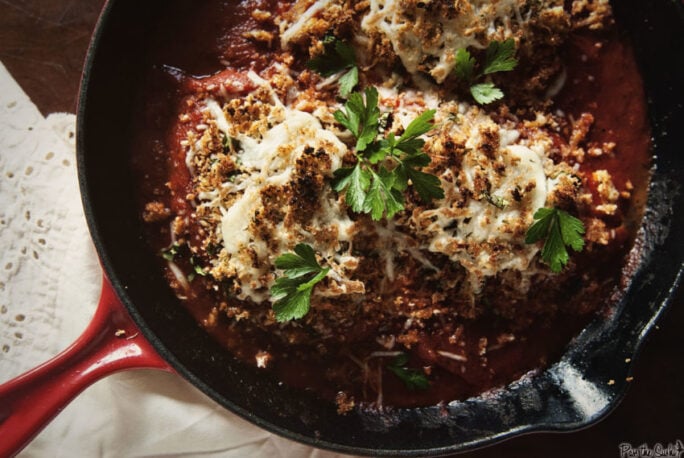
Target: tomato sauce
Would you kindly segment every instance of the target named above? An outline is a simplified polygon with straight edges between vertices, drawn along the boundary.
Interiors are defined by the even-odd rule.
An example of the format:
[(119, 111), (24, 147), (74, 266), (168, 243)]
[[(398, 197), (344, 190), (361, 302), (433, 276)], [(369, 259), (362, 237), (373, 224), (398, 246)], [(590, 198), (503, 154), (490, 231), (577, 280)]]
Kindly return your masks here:
[[(225, 317), (219, 316), (217, 325), (208, 326), (208, 313), (217, 304), (205, 278), (195, 278), (183, 303), (199, 323), (238, 358), (253, 363), (256, 350), (266, 350), (274, 354), (271, 368), (283, 382), (293, 386), (315, 391), (323, 398), (333, 400), (340, 389), (348, 390), (358, 401), (376, 402), (375, 384), (383, 384), (383, 403), (396, 406), (428, 405), (475, 395), (510, 382), (530, 371), (542, 368), (560, 357), (569, 341), (592, 319), (618, 288), (625, 256), (632, 243), (645, 201), (650, 162), (649, 152), (650, 136), (642, 83), (630, 46), (617, 31), (576, 34), (565, 46), (567, 78), (564, 88), (555, 100), (555, 107), (578, 119), (588, 111), (595, 117), (588, 140), (598, 144), (613, 142), (617, 145), (613, 153), (584, 161), (582, 167), (588, 170), (607, 169), (619, 189), (633, 188), (632, 197), (621, 201), (619, 210), (625, 217), (616, 219), (614, 229), (620, 234), (618, 242), (601, 252), (578, 258), (580, 273), (584, 267), (594, 275), (590, 288), (580, 275), (567, 281), (573, 304), (559, 304), (557, 313), (538, 320), (522, 312), (514, 340), (500, 341), (510, 326), (495, 316), (486, 316), (460, 330), (451, 325), (424, 334), (411, 357), (421, 364), (432, 363), (429, 391), (407, 391), (399, 379), (383, 369), (381, 359), (368, 359), (369, 372), (383, 380), (361, 380), (358, 365), (352, 358), (340, 357), (345, 352), (341, 345), (339, 354), (311, 354), (311, 348), (305, 345), (279, 349), (264, 332), (252, 328), (236, 333)], [(286, 1), (262, 0), (194, 2), (184, 0), (171, 2), (161, 17), (150, 54), (148, 75), (138, 120), (139, 129), (133, 162), (139, 181), (140, 207), (152, 200), (163, 201), (174, 213), (189, 210), (188, 200), (179, 197), (190, 191), (184, 151), (175, 146), (187, 133), (176, 119), (199, 86), (207, 89), (213, 81), (242, 78), (247, 91), (250, 85), (242, 76), (248, 68), (259, 72), (270, 63), (277, 47), (244, 38), (242, 33), (257, 26), (249, 13), (256, 8), (266, 11), (277, 11), (288, 6)], [(449, 335), (464, 333), (467, 354), (483, 353), (484, 357), (467, 360), (438, 361), (434, 349), (449, 349)], [(169, 221), (148, 224), (151, 249), (158, 252), (169, 246), (171, 239)], [(529, 307), (546, 307), (544, 295), (531, 295)], [(187, 271), (191, 268), (188, 260), (180, 258), (178, 265)], [(592, 255), (606, 261), (597, 269)], [(375, 331), (359, 328), (359, 334)], [(596, 183), (587, 183), (591, 190)]]

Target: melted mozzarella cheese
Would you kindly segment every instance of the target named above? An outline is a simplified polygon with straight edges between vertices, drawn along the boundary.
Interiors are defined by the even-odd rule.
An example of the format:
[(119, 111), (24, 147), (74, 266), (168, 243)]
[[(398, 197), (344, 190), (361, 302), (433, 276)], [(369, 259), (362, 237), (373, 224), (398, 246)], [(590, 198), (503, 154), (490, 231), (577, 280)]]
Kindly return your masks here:
[[(303, 238), (303, 228), (296, 225), (287, 228), (282, 220), (277, 223), (268, 239), (278, 241), (280, 248), (273, 253), (262, 234), (256, 233), (252, 227), (253, 219), (262, 217), (264, 206), (262, 191), (268, 187), (286, 186), (294, 178), (296, 161), (303, 155), (305, 149), (324, 150), (330, 160), (331, 172), (340, 167), (347, 148), (332, 132), (324, 129), (318, 119), (306, 112), (284, 107), (274, 95), (272, 109), (268, 115), (268, 124), (273, 126), (261, 134), (245, 133), (231, 123), (219, 103), (211, 98), (205, 101), (205, 116), (227, 137), (235, 139), (240, 145), (236, 153), (236, 161), (240, 166), (240, 173), (221, 185), (221, 191), (232, 196), (230, 205), (226, 207), (215, 192), (199, 193), (198, 198), (203, 204), (218, 207), (221, 213), (221, 223), (218, 231), (223, 247), (222, 256), (217, 262), (223, 270), (228, 272), (240, 284), (239, 298), (260, 302), (269, 298), (262, 280), (269, 272), (272, 260), (281, 253), (291, 248)], [(321, 196), (319, 209), (313, 217), (315, 227), (336, 227), (341, 242), (352, 238), (354, 224), (340, 207), (338, 202)], [(337, 247), (316, 245), (316, 249), (325, 258), (333, 258)], [(257, 77), (252, 79), (258, 84), (269, 85), (265, 81)]]
[[(514, 36), (516, 31), (523, 27), (530, 18), (521, 15), (521, 7), (528, 4), (528, 0), (469, 0), (456, 3), (451, 13), (443, 16), (443, 11), (422, 6), (407, 6), (405, 1), (397, 0), (370, 0), (369, 12), (364, 17), (361, 24), (362, 30), (370, 35), (378, 33), (389, 40), (395, 53), (401, 60), (405, 68), (411, 73), (422, 71), (429, 72), (438, 83), (442, 83), (455, 66), (455, 54), (458, 49), (471, 47), (482, 49), (493, 39), (501, 41)], [(560, 15), (563, 11), (562, 2), (557, 0), (542, 2), (544, 8), (555, 10)]]
[(281, 44), (283, 48), (288, 48), (290, 41), (305, 28), (307, 22), (311, 19), (318, 13), (331, 4), (333, 0), (317, 0), (301, 14), (294, 23), (290, 24), (285, 23), (281, 36)]
[[(506, 148), (502, 154), (506, 167), (506, 171), (502, 177), (492, 170), (487, 170), (487, 174), (492, 187), (490, 194), (491, 198), (500, 203), (503, 208), (499, 208), (487, 200), (470, 199), (468, 210), (468, 216), (464, 217), (459, 227), (457, 240), (465, 243), (494, 242), (510, 241), (514, 238), (513, 234), (505, 229), (513, 222), (525, 218), (524, 223), (528, 223), (525, 213), (533, 212), (544, 205), (547, 195), (546, 177), (544, 171), (542, 162), (538, 155), (528, 148), (521, 145), (513, 145)], [(524, 209), (510, 205), (510, 191), (522, 184), (534, 187), (530, 192), (529, 203)], [(472, 169), (465, 168), (466, 176), (472, 177)]]

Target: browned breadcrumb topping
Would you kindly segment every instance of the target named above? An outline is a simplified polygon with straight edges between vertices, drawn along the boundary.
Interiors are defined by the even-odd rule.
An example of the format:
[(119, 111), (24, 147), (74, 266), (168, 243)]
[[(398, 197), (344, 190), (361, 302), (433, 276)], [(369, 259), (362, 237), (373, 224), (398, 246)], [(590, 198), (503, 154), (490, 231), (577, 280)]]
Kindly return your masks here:
[(419, 73), (430, 76), (439, 83), (454, 82), (450, 74), (453, 69), (456, 51), (460, 48), (469, 48), (476, 52), (485, 48), (493, 40), (515, 39), (522, 66), (527, 70), (519, 77), (493, 78), (516, 93), (542, 93), (563, 70), (557, 51), (571, 30), (584, 29), (598, 30), (612, 21), (610, 5), (607, 0), (574, 0), (568, 4), (562, 0), (517, 0), (490, 2), (467, 0), (452, 1), (442, 0), (411, 0), (376, 2), (350, 2), (346, 0), (332, 0), (324, 9), (317, 9), (316, 1), (298, 0), (281, 25), (283, 46), (307, 49), (311, 58), (323, 52), (321, 37), (329, 33), (350, 39), (358, 49), (356, 54), (363, 68), (382, 67), (390, 69), (400, 62), (411, 73)]
[[(316, 289), (311, 312), (300, 322), (323, 339), (353, 339), (360, 319), (370, 328), (386, 323), (403, 323), (384, 337), (383, 347), (410, 350), (421, 341), (426, 324), (438, 319), (457, 345), (460, 319), (475, 320), (487, 311), (478, 302), (494, 290), (503, 316), (519, 313), (510, 304), (524, 301), (532, 287), (543, 283), (550, 292), (563, 287), (563, 281), (551, 282), (548, 269), (537, 263), (538, 246), (523, 243), (536, 207), (554, 206), (576, 213), (585, 211), (594, 202), (588, 184), (597, 180), (599, 211), (604, 211), (620, 197), (605, 170), (586, 176), (577, 166), (586, 159), (582, 153), (593, 118), (584, 115), (576, 122), (540, 111), (531, 119), (521, 120), (504, 107), (491, 115), (479, 107), (444, 101), (437, 109), (437, 128), (426, 137), (425, 150), (433, 160), (425, 170), (441, 178), (445, 199), (428, 205), (409, 193), (405, 210), (388, 226), (361, 216), (352, 216), (342, 207), (344, 198), (330, 189), (333, 170), (348, 159), (348, 149), (337, 140), (320, 137), (322, 131), (306, 127), (302, 134), (313, 140), (277, 146), (277, 161), (285, 161), (274, 170), (275, 175), (289, 173), (289, 178), (268, 184), (268, 176), (244, 166), (244, 141), (265, 141), (288, 120), (307, 112), (285, 107), (275, 100), (279, 94), (289, 94), (292, 106), (314, 103), (317, 123), (343, 135), (329, 120), (335, 107), (319, 103), (327, 98), (310, 87), (292, 98), (297, 83), (281, 70), (270, 69), (268, 79), (243, 96), (221, 101), (220, 112), (205, 110), (203, 122), (188, 134), (194, 188), (188, 196), (198, 201), (192, 217), (199, 228), (179, 222), (173, 226), (178, 238), (189, 239), (188, 231), (197, 231), (201, 237), (191, 240), (192, 250), (208, 266), (212, 280), (243, 301), (232, 300), (224, 315), (235, 322), (246, 320), (258, 327), (271, 330), (291, 345), (306, 340), (301, 327), (276, 324), (268, 299), (268, 289), (274, 280), (273, 259), (303, 240), (315, 247), (323, 262), (334, 270)], [(401, 119), (419, 114), (428, 102), (419, 92), (406, 95), (389, 91), (380, 96), (384, 111), (395, 106), (396, 120), (390, 128), (399, 135), (403, 128)], [(228, 249), (221, 229), (227, 211), (248, 201), (250, 191), (256, 204), (246, 209), (244, 230), (250, 237), (238, 251)], [(587, 241), (606, 246), (612, 239), (611, 229), (598, 218), (588, 219)], [(552, 307), (533, 313), (553, 313)]]
[(146, 223), (154, 223), (164, 221), (168, 219), (171, 215), (171, 210), (164, 205), (164, 203), (158, 201), (154, 201), (146, 204), (142, 217)]
[[(250, 30), (242, 36), (284, 50), (272, 65), (210, 89), (187, 101), (187, 112), (179, 114), (179, 122), (194, 123), (182, 142), (192, 183), (181, 198), (192, 202), (192, 211), (176, 215), (158, 201), (147, 203), (142, 219), (152, 223), (170, 220), (173, 239), (188, 246), (195, 267), (208, 274), (201, 283), (222, 302), (208, 313), (204, 324), (266, 333), (286, 348), (305, 346), (321, 357), (344, 348), (350, 365), (363, 368), (363, 386), (381, 393), (382, 381), (367, 375), (391, 353), (416, 351), (427, 364), (421, 369), (430, 375), (435, 364), (462, 375), (471, 361), (487, 369), (489, 355), (518, 341), (520, 333), (535, 322), (552, 318), (568, 305), (554, 299), (580, 276), (574, 259), (561, 275), (552, 275), (539, 259), (540, 246), (523, 242), (537, 208), (555, 206), (582, 217), (590, 250), (613, 243), (615, 220), (620, 218), (620, 199), (630, 199), (631, 183), (619, 190), (606, 170), (585, 171), (583, 164), (614, 154), (615, 143), (589, 143), (594, 117), (584, 112), (577, 119), (549, 110), (548, 102), (529, 102), (547, 89), (563, 69), (556, 52), (572, 29), (601, 27), (611, 14), (607, 1), (573, 1), (567, 10), (560, 1), (511, 0), (511, 23), (500, 22), (495, 3), (403, 0), (398, 17), (399, 41), (383, 32), (382, 23), (390, 13), (374, 11), (373, 2), (332, 1), (287, 36), (287, 32), (316, 1), (300, 0), (282, 19), (259, 9), (250, 14), (259, 23), (280, 24), (280, 37), (264, 30)], [(424, 150), (432, 160), (424, 171), (439, 177), (445, 198), (426, 204), (411, 190), (406, 196), (405, 209), (394, 220), (379, 222), (350, 211), (331, 183), (335, 170), (354, 162), (353, 139), (336, 121), (333, 114), (341, 105), (334, 87), (326, 86), (315, 72), (297, 67), (296, 55), (315, 56), (323, 52), (321, 37), (331, 32), (340, 37), (352, 37), (362, 69), (362, 83), (379, 86), (381, 110), (393, 114), (383, 133), (401, 134), (410, 120), (429, 108), (436, 108), (436, 127), (425, 136)], [(449, 39), (448, 27), (455, 27), (477, 54), (492, 40), (515, 38), (521, 60), (529, 70), (499, 82), (513, 100), (489, 110), (443, 95), (460, 89), (439, 56), (429, 51)], [(314, 290), (310, 312), (297, 323), (277, 323), (268, 290), (276, 279), (275, 258), (303, 242), (315, 248), (319, 262), (332, 271)], [(468, 324), (481, 319), (509, 320), (506, 328), (488, 336), (468, 330)], [(262, 369), (277, 363), (278, 352), (262, 348), (253, 355), (255, 364)], [(340, 390), (335, 396), (338, 413), (348, 413), (358, 404), (352, 394)], [(429, 82), (413, 86), (410, 77), (389, 70), (401, 62), (411, 74), (432, 76)], [(588, 279), (585, 288), (587, 298), (604, 286)], [(581, 311), (591, 308), (584, 296), (572, 305)], [(349, 351), (347, 347), (362, 342), (364, 357)], [(171, 281), (178, 292), (186, 288), (178, 278)]]
[(274, 38), (274, 33), (262, 30), (251, 30), (243, 33), (243, 37), (260, 42), (267, 44), (269, 47), (272, 45)]

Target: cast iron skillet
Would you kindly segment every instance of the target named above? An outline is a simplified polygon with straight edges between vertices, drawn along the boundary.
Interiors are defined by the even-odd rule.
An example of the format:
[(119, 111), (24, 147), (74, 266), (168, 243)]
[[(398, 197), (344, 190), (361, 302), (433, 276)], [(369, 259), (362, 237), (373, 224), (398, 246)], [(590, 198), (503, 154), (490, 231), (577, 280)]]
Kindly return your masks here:
[[(82, 85), (78, 117), (78, 169), (86, 215), (98, 253), (111, 286), (145, 338), (164, 360), (137, 358), (108, 371), (137, 366), (170, 367), (223, 406), (263, 428), (310, 445), (352, 454), (414, 456), (439, 455), (468, 450), (527, 432), (573, 430), (592, 424), (612, 410), (625, 393), (630, 367), (624, 360), (634, 356), (645, 336), (669, 303), (682, 276), (684, 247), (678, 235), (684, 232), (682, 190), (684, 163), (681, 151), (684, 144), (683, 67), (679, 64), (684, 58), (684, 8), (674, 0), (620, 0), (614, 4), (616, 18), (633, 40), (646, 84), (652, 128), (655, 160), (645, 219), (638, 236), (638, 267), (632, 282), (608, 319), (596, 319), (570, 345), (560, 362), (538, 374), (514, 383), (496, 394), (437, 407), (356, 412), (340, 417), (333, 406), (318, 400), (308, 393), (292, 390), (261, 372), (237, 362), (206, 334), (180, 304), (162, 277), (156, 258), (145, 242), (136, 203), (129, 156), (135, 95), (143, 78), (143, 67), (157, 12), (165, 3), (160, 0), (141, 2), (110, 0), (102, 13), (88, 56)], [(135, 330), (117, 311), (109, 312), (117, 324), (104, 324), (90, 333), (112, 347), (112, 337), (104, 339), (100, 334), (122, 328), (132, 337)], [(106, 283), (102, 303), (117, 303)], [(138, 354), (149, 352), (147, 342), (134, 339)], [(0, 407), (0, 422), (16, 413)]]

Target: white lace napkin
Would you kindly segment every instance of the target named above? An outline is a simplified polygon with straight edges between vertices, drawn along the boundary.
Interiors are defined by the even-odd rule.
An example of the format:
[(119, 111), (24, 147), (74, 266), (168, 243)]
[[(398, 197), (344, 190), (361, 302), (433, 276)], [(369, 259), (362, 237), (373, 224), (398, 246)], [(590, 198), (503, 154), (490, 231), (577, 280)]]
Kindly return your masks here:
[[(99, 296), (101, 271), (88, 233), (81, 206), (76, 173), (74, 136), (75, 116), (71, 114), (52, 114), (45, 119), (0, 63), (0, 384), (62, 351), (81, 333), (92, 316)], [(196, 456), (247, 457), (335, 457), (340, 455), (318, 450), (281, 438), (256, 427), (225, 410), (178, 376), (156, 371), (135, 370), (110, 376), (89, 388), (63, 411), (20, 455), (26, 457), (107, 457)]]

